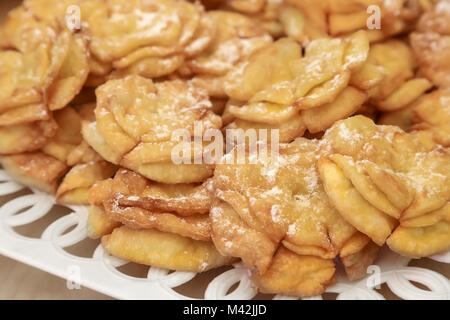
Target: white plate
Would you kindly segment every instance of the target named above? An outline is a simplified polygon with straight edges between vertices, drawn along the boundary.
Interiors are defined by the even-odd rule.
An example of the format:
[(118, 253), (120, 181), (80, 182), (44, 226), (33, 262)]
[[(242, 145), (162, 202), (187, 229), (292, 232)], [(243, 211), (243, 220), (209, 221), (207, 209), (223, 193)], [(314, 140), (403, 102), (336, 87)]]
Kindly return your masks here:
[[(87, 207), (81, 206), (68, 207), (71, 213), (64, 214), (64, 208), (56, 205), (53, 196), (34, 190), (24, 192), (24, 187), (13, 181), (4, 171), (0, 169), (0, 199), (3, 204), (0, 210), (0, 253), (27, 264), (68, 280), (68, 287), (81, 285), (119, 299), (190, 299), (194, 297), (210, 299), (248, 299), (269, 297), (257, 295), (257, 291), (248, 277), (248, 271), (239, 264), (226, 268), (199, 275), (189, 272), (173, 272), (153, 267), (147, 268), (145, 277), (141, 278), (124, 273), (129, 262), (111, 256), (104, 251), (99, 242), (95, 243), (96, 249), (79, 247), (76, 255), (69, 248), (82, 244), (87, 238), (86, 226), (87, 216)], [(425, 268), (408, 266), (410, 259), (397, 255), (384, 247), (374, 266), (369, 267), (367, 277), (359, 281), (349, 282), (338, 269), (338, 283), (328, 288), (326, 293), (335, 293), (337, 299), (384, 299), (387, 292), (403, 299), (443, 299), (450, 300), (450, 280), (441, 274)], [(450, 264), (450, 252), (432, 258), (444, 264)], [(422, 284), (430, 290), (425, 290), (415, 286), (412, 282)], [(277, 295), (273, 299), (293, 299), (295, 298)], [(43, 225), (43, 231), (36, 230), (35, 224)], [(390, 290), (380, 289), (382, 284), (387, 284)], [(30, 237), (30, 229), (34, 232), (34, 237)], [(311, 299), (322, 299), (321, 295)], [(53, 219), (55, 212), (58, 217)], [(234, 285), (235, 289), (229, 292)]]

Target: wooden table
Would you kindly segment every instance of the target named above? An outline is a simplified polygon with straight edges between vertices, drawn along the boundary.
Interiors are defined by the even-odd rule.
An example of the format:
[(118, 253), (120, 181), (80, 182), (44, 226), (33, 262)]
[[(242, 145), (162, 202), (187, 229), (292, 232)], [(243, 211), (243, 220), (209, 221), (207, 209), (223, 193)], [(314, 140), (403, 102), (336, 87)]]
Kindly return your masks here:
[(74, 300), (79, 299), (110, 299), (110, 298), (94, 291), (85, 288), (70, 290), (66, 288), (66, 280), (59, 278), (37, 269), (15, 261), (0, 255), (0, 300), (11, 299), (28, 299), (37, 300), (47, 299), (51, 300), (56, 299)]

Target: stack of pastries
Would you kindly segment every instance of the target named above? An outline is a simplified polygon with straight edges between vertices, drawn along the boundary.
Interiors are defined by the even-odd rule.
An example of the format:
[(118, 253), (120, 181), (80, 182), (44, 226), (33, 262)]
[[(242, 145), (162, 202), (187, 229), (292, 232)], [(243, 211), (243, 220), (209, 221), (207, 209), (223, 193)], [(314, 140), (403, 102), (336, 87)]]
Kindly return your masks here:
[[(18, 182), (55, 195), (59, 204), (89, 205), (88, 236), (99, 239), (110, 254), (139, 263), (175, 270), (201, 272), (242, 261), (260, 291), (304, 297), (319, 295), (335, 282), (336, 264), (341, 264), (350, 280), (362, 279), (383, 245), (402, 255), (413, 258), (428, 257), (450, 249), (450, 0), (127, 0), (28, 0), (10, 12), (0, 29), (0, 159), (2, 167)], [(174, 133), (182, 129), (192, 141), (201, 140), (209, 129), (224, 132), (232, 129), (254, 129), (279, 135), (267, 143), (277, 145), (277, 158), (259, 154), (256, 162), (254, 151), (238, 145), (223, 157), (244, 150), (244, 163), (188, 161), (177, 163), (173, 162)], [(201, 158), (203, 150), (193, 142), (183, 146), (190, 159)], [(380, 9), (379, 28), (371, 28), (368, 7)]]

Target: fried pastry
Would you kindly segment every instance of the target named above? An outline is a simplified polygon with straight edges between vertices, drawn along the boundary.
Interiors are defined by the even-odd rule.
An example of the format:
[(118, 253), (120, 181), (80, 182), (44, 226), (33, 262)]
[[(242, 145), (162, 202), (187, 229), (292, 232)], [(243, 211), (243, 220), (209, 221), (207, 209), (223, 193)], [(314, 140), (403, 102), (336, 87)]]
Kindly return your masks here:
[(410, 42), (418, 63), (420, 72), (437, 86), (442, 87), (450, 87), (450, 63), (448, 58), (450, 54), (450, 6), (449, 2), (445, 0), (437, 1), (431, 9), (422, 15), (417, 25), (417, 30), (410, 35)]
[[(370, 240), (345, 221), (329, 201), (319, 178), (316, 162), (320, 150), (318, 141), (299, 138), (290, 144), (280, 145), (279, 159), (265, 158), (260, 160), (255, 164), (248, 164), (251, 154), (247, 153), (247, 164), (225, 163), (221, 163), (216, 166), (213, 183), (218, 201), (211, 210), (212, 238), (219, 251), (227, 255), (240, 257), (248, 268), (253, 271), (257, 280), (262, 282), (262, 288), (267, 292), (279, 292), (304, 296), (324, 289), (324, 285), (333, 282), (334, 266), (332, 259), (339, 255), (342, 249), (346, 247), (346, 255), (362, 250)], [(324, 278), (312, 276), (311, 281), (296, 280), (295, 276), (279, 265), (278, 259), (292, 261), (287, 263), (299, 268), (300, 275), (305, 271), (305, 279), (309, 278), (308, 274), (314, 270), (326, 269)], [(301, 265), (303, 261), (312, 267), (302, 271)]]
[(406, 131), (414, 131), (412, 130), (426, 131), (431, 133), (435, 142), (445, 147), (449, 147), (450, 125), (449, 127), (450, 120), (449, 116), (450, 94), (448, 89), (439, 89), (423, 95), (413, 103), (405, 108), (395, 111), (382, 114), (378, 121), (379, 124), (396, 125)]
[(40, 152), (33, 152), (14, 155), (2, 156), (0, 159), (2, 167), (7, 171), (7, 173), (17, 181), (29, 187), (34, 188), (53, 194), (56, 192), (58, 181), (66, 172), (68, 168), (64, 163), (52, 157)]
[(382, 113), (378, 119), (377, 124), (384, 125), (388, 125), (397, 126), (405, 131), (409, 131), (413, 124), (413, 111), (416, 104), (411, 104), (411, 105), (401, 109), (395, 111)]
[(295, 254), (282, 246), (277, 251), (268, 270), (263, 275), (253, 274), (252, 279), (258, 287), (261, 292), (266, 293), (282, 293), (288, 295), (303, 297), (309, 297), (321, 294), (325, 291), (326, 287), (334, 283), (335, 266), (331, 259), (324, 259), (313, 256), (304, 256)]
[(84, 139), (81, 143), (74, 148), (72, 150), (67, 156), (66, 161), (69, 166), (73, 166), (77, 164), (80, 164), (92, 162), (98, 162), (103, 160), (103, 158), (89, 146), (85, 140)]
[(282, 29), (284, 29), (279, 18), (280, 9), (283, 3), (279, 1), (274, 1), (268, 0), (270, 1), (265, 0), (262, 8), (257, 12), (251, 13), (247, 15), (256, 20), (257, 20), (260, 25), (271, 35), (273, 39), (277, 39), (281, 37), (287, 33)]
[(49, 110), (58, 110), (67, 106), (81, 90), (87, 80), (89, 72), (88, 53), (87, 43), (83, 36), (77, 34), (72, 36), (68, 49), (68, 51), (56, 77), (48, 87), (45, 93)]
[(56, 20), (41, 20), (32, 9), (25, 6), (14, 10), (2, 26), (2, 42), (1, 47), (6, 48), (0, 52), (2, 64), (8, 62), (9, 66), (5, 68), (8, 72), (1, 75), (9, 78), (2, 90), (2, 100), (0, 110), (5, 111), (15, 108), (24, 108), (34, 104), (42, 103), (46, 104), (46, 110), (42, 110), (36, 113), (43, 117), (48, 110), (55, 110), (63, 108), (76, 96), (83, 86), (89, 73), (87, 45), (84, 36), (79, 34), (73, 34), (61, 23)]
[(211, 96), (218, 98), (228, 97), (224, 90), (224, 76), (235, 66), (254, 52), (270, 43), (272, 39), (262, 26), (255, 21), (241, 14), (219, 10), (217, 11), (212, 11), (208, 13), (217, 29), (214, 39), (203, 52), (187, 60), (184, 67), (180, 69), (180, 73), (184, 75), (194, 75), (193, 80), (195, 84), (206, 89)]
[(283, 27), (278, 18), (279, 10), (282, 5), (282, 1), (260, 0), (249, 0), (251, 1), (243, 0), (209, 0), (203, 1), (204, 5), (212, 10), (232, 11), (240, 13), (254, 20), (270, 34), (274, 39), (281, 37), (283, 34)]
[(58, 19), (65, 16), (70, 6), (75, 5), (80, 5), (84, 0), (61, 0), (57, 1), (51, 0), (27, 0), (23, 2), (23, 7), (27, 10), (32, 12), (34, 16), (40, 20), (49, 23), (56, 23)]
[(41, 148), (41, 151), (56, 158), (70, 166), (74, 166), (78, 164), (83, 164), (91, 162), (104, 162), (103, 158), (89, 146), (83, 138), (81, 132), (81, 125), (82, 121), (94, 121), (95, 119), (94, 108), (95, 110), (95, 104), (84, 104), (76, 108), (69, 107), (53, 112), (54, 119), (58, 128), (55, 135)]
[(118, 227), (109, 235), (102, 237), (102, 243), (107, 252), (119, 257), (138, 263), (169, 269), (196, 272), (202, 272), (225, 265), (233, 263), (235, 259), (221, 255), (215, 248), (212, 242), (195, 240), (172, 233), (167, 233), (152, 229), (150, 230), (135, 230), (125, 227)]
[(0, 46), (0, 67), (2, 71), (0, 79), (2, 89), (0, 93), (0, 132), (2, 143), (0, 153), (9, 154), (36, 151), (46, 145), (57, 132), (57, 124), (51, 111), (63, 108), (70, 102), (81, 89), (86, 79), (89, 70), (86, 63), (87, 55), (86, 43), (82, 35), (72, 35), (62, 24), (55, 21), (41, 20), (32, 9), (25, 6), (11, 12), (1, 29), (2, 38)]
[(168, 1), (154, 0), (145, 2), (137, 0), (127, 3), (111, 0), (102, 2), (94, 1), (86, 1), (81, 4), (81, 11), (87, 24), (86, 31), (91, 39), (90, 49), (93, 55), (90, 62), (96, 69), (94, 75), (100, 78), (108, 74), (111, 66), (114, 70), (111, 75), (112, 79), (132, 74), (136, 74), (150, 78), (165, 76), (175, 71), (184, 63), (185, 59), (203, 51), (213, 39), (215, 25), (200, 5), (186, 1), (180, 1), (172, 0)]
[(65, 163), (69, 155), (77, 145), (81, 144), (83, 139), (81, 133), (81, 119), (78, 113), (72, 107), (67, 107), (53, 113), (55, 121), (58, 127), (56, 134), (40, 149), (45, 153)]
[(88, 236), (93, 239), (96, 239), (109, 234), (116, 228), (120, 227), (122, 224), (117, 221), (112, 219), (107, 213), (104, 207), (103, 203), (108, 200), (112, 193), (112, 186), (113, 182), (111, 177), (109, 179), (98, 181), (89, 190), (88, 198), (90, 205), (87, 223), (87, 228)]
[[(151, 183), (140, 175), (128, 170), (120, 169), (112, 181), (109, 189), (97, 189), (105, 195), (96, 195), (91, 193), (91, 205), (103, 206), (109, 218), (135, 229), (157, 229), (161, 231), (175, 233), (198, 240), (210, 241), (210, 223), (207, 215), (211, 206), (211, 196), (207, 188), (207, 183), (199, 186), (191, 185), (167, 185)], [(100, 204), (96, 198), (101, 199)]]
[(88, 197), (89, 189), (97, 182), (112, 177), (116, 171), (117, 167), (105, 161), (95, 161), (73, 166), (65, 176), (58, 188), (56, 193), (57, 201), (62, 204), (79, 205), (88, 205), (89, 203)]
[(187, 82), (179, 80), (156, 83), (138, 76), (129, 76), (120, 80), (112, 80), (97, 89), (97, 105), (95, 110), (96, 122), (83, 122), (83, 135), (85, 140), (105, 159), (115, 164), (119, 164), (140, 173), (150, 179), (165, 183), (185, 183), (200, 182), (212, 175), (213, 168), (209, 165), (195, 164), (183, 164), (177, 165), (171, 162), (172, 150), (178, 142), (171, 139), (174, 131), (181, 129), (188, 130), (190, 137), (194, 135), (194, 122), (201, 122), (204, 130), (221, 127), (221, 119), (211, 111), (211, 104), (205, 91), (198, 88)]
[[(297, 116), (302, 117), (297, 126), (299, 135), (303, 134), (302, 128), (306, 128), (312, 133), (323, 131), (339, 119), (347, 117), (355, 113), (361, 106), (366, 99), (366, 94), (360, 90), (348, 86), (352, 72), (358, 70), (366, 60), (369, 49), (369, 45), (366, 34), (362, 31), (343, 39), (321, 39), (313, 41), (307, 46), (304, 58), (300, 46), (293, 39), (283, 38), (251, 55), (248, 60), (240, 64), (227, 74), (225, 85), (225, 91), (234, 101), (227, 111), (234, 117), (242, 121), (258, 123), (274, 126), (279, 129)], [(285, 140), (280, 138), (281, 143), (292, 141), (296, 136)]]
[(435, 141), (445, 147), (450, 147), (450, 89), (440, 89), (424, 96), (414, 107), (412, 111), (412, 121), (414, 124), (413, 129), (418, 130), (423, 130), (431, 132)]
[(41, 148), (50, 141), (52, 137), (56, 134), (58, 127), (56, 123), (52, 118), (48, 121), (39, 121), (25, 124), (9, 126), (0, 126), (0, 154), (5, 155), (19, 154), (25, 152), (31, 152)]
[(407, 227), (418, 227), (416, 228), (431, 226), (438, 222), (443, 221), (448, 221), (450, 218), (450, 204), (448, 203), (440, 208), (425, 215), (409, 219), (402, 221), (402, 226)]
[(403, 109), (415, 102), (419, 97), (433, 86), (427, 79), (421, 78), (414, 78), (414, 71), (416, 66), (416, 62), (412, 50), (404, 42), (397, 40), (391, 40), (384, 42), (371, 45), (368, 57), (362, 68), (353, 75), (350, 80), (350, 84), (368, 93), (371, 104), (381, 111), (390, 112)]
[(259, 12), (263, 10), (266, 0), (225, 0), (226, 4), (231, 8), (238, 11), (250, 14)]
[(278, 18), (283, 28), (283, 30), (286, 36), (292, 37), (298, 41), (304, 46), (308, 45), (308, 43), (314, 40), (328, 37), (327, 5), (328, 5), (327, 1), (301, 0), (286, 0), (278, 12)]
[(450, 223), (447, 218), (447, 221), (440, 221), (432, 225), (424, 227), (407, 227), (399, 226), (387, 241), (389, 248), (398, 253), (412, 258), (419, 258), (428, 257), (440, 252), (444, 252), (450, 248)]
[[(377, 126), (370, 120), (359, 115), (337, 123), (325, 134), (322, 147), (324, 152), (319, 161), (319, 170), (327, 193), (333, 204), (344, 218), (360, 231), (368, 236), (380, 246), (391, 238), (396, 239), (406, 237), (410, 232), (403, 232), (403, 225), (414, 219), (422, 219), (439, 223), (441, 215), (434, 212), (446, 205), (450, 196), (449, 183), (449, 155), (448, 150), (435, 143), (427, 132), (414, 132), (407, 134), (398, 128), (390, 126)], [(450, 246), (448, 240), (443, 237), (439, 246), (433, 247), (432, 242), (428, 248), (425, 241), (423, 251), (434, 254)], [(403, 254), (414, 256), (412, 249), (400, 248), (407, 243), (393, 240), (397, 245), (392, 248)], [(443, 229), (429, 227), (431, 233)], [(356, 207), (361, 209), (357, 211), (352, 210)], [(426, 219), (429, 214), (432, 218)]]
[(113, 180), (107, 180), (94, 187), (90, 196), (91, 202), (94, 206), (90, 213), (91, 227), (91, 233), (95, 236), (101, 234), (108, 234), (114, 226), (103, 216), (106, 212), (107, 217), (126, 226), (114, 230), (111, 235), (102, 238), (102, 242), (106, 250), (117, 256), (140, 263), (172, 269), (200, 272), (232, 262), (236, 259), (223, 256), (219, 254), (210, 240), (210, 222), (207, 214), (210, 207), (211, 198), (206, 186), (180, 185), (175, 186), (169, 185), (152, 184), (147, 180), (134, 172), (123, 169), (118, 172)]
[(155, 213), (151, 211), (137, 207), (115, 204), (119, 199), (116, 197), (106, 202), (104, 206), (109, 217), (133, 229), (154, 229), (184, 236), (195, 240), (208, 241), (210, 240), (210, 224), (207, 216), (196, 215), (185, 217), (180, 217), (172, 213), (159, 212)]
[[(402, 33), (411, 29), (424, 10), (426, 10), (426, 1), (414, 1), (396, 0), (392, 1), (384, 0), (346, 0), (342, 1), (338, 0), (328, 0), (329, 10), (328, 22), (329, 24), (329, 33), (333, 36), (349, 33), (362, 29), (368, 29), (368, 35), (371, 41), (380, 41), (385, 39)], [(373, 28), (378, 22), (381, 28)], [(375, 18), (374, 14), (379, 14), (379, 18)], [(372, 6), (376, 6), (377, 10)]]
[[(340, 168), (332, 162), (328, 160), (322, 159), (319, 163), (320, 172), (326, 188), (327, 194), (337, 209), (346, 219), (362, 232), (370, 237), (373, 241), (379, 245), (383, 244), (396, 226), (396, 220), (388, 215), (384, 214), (365, 200), (344, 174)], [(357, 206), (359, 209), (357, 213), (351, 210)], [(343, 195), (348, 197), (342, 200)]]
[(321, 294), (336, 281), (337, 263), (351, 280), (361, 279), (376, 259), (381, 245), (410, 258), (428, 257), (450, 249), (450, 117), (450, 63), (450, 15), (449, 0), (128, 0), (28, 0), (10, 13), (0, 28), (0, 164), (13, 178), (27, 186), (54, 194), (58, 203), (69, 205), (90, 205), (87, 226), (88, 237), (101, 240), (106, 252), (121, 258), (166, 269), (200, 272), (241, 261), (249, 270), (249, 276), (261, 292), (306, 297)]
[(110, 218), (108, 214), (105, 212), (104, 208), (100, 206), (96, 206), (92, 205), (89, 209), (89, 213), (87, 223), (87, 230), (88, 236), (92, 239), (97, 239), (109, 234), (115, 229), (121, 226), (121, 223)]

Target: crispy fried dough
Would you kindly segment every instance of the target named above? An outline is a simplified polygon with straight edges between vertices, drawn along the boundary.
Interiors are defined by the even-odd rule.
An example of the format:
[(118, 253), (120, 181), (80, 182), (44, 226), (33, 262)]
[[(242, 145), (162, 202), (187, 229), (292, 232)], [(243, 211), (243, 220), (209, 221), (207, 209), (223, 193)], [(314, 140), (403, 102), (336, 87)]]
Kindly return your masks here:
[(450, 221), (440, 221), (430, 226), (422, 227), (407, 227), (399, 226), (387, 240), (388, 247), (398, 253), (413, 258), (418, 258), (431, 256), (439, 253), (444, 252), (450, 248)]
[(208, 217), (203, 215), (194, 215), (186, 217), (180, 217), (172, 213), (154, 212), (137, 207), (127, 206), (123, 206), (116, 203), (120, 200), (120, 196), (115, 196), (114, 198), (109, 200), (104, 203), (107, 214), (113, 219), (133, 229), (156, 229), (163, 232), (167, 232), (180, 235), (186, 237), (197, 240), (207, 241), (211, 239), (210, 233), (211, 233), (210, 225)]
[(115, 228), (111, 235), (102, 237), (102, 244), (107, 251), (116, 256), (139, 263), (169, 269), (196, 272), (203, 272), (214, 268), (233, 263), (235, 259), (222, 256), (215, 248), (212, 242), (194, 240), (186, 237), (171, 233), (167, 233), (156, 230), (133, 230), (125, 227)]
[[(90, 206), (87, 228), (90, 238), (101, 238), (107, 252), (125, 259), (162, 268), (198, 272), (233, 263), (240, 258), (260, 292), (306, 297), (321, 294), (335, 281), (335, 264), (340, 260), (350, 281), (364, 277), (384, 242), (396, 253), (413, 258), (427, 257), (450, 249), (450, 75), (450, 2), (446, 0), (127, 0), (28, 0), (10, 12), (0, 29), (0, 163), (18, 182), (55, 194), (58, 203)], [(216, 156), (221, 148), (228, 152), (219, 162)]]
[[(449, 159), (450, 155), (448, 151), (435, 143), (428, 132), (413, 132), (408, 134), (395, 127), (374, 125), (372, 121), (359, 115), (337, 123), (325, 134), (322, 148), (324, 154), (319, 161), (319, 168), (325, 189), (333, 204), (344, 218), (361, 232), (369, 236), (376, 244), (381, 245), (389, 238), (397, 239), (394, 245), (398, 252), (413, 250), (401, 247), (407, 244), (401, 241), (400, 235), (405, 238), (414, 232), (402, 225), (423, 226), (431, 233), (436, 232), (437, 239), (441, 239), (440, 246), (446, 247), (446, 239), (438, 236), (441, 229), (430, 226), (446, 220), (446, 209), (438, 210), (446, 206), (450, 197), (449, 181), (450, 177)], [(432, 252), (441, 248), (438, 244), (431, 243), (429, 248), (424, 241), (422, 251)], [(399, 221), (401, 226), (395, 229)]]
[[(414, 24), (420, 16), (424, 9), (425, 1), (414, 1), (396, 0), (392, 1), (366, 0), (331, 0), (327, 2), (329, 14), (328, 18), (329, 28), (329, 33), (334, 36), (351, 32), (361, 29), (366, 29), (370, 38), (373, 42), (382, 40), (402, 33), (409, 30)], [(373, 24), (377, 22), (384, 26), (381, 28), (373, 28)], [(375, 20), (373, 16), (374, 12), (380, 15), (379, 20)], [(377, 6), (377, 11), (374, 11), (373, 6)]]
[(19, 125), (0, 127), (0, 154), (16, 154), (26, 152), (31, 152), (39, 149), (42, 147), (56, 134), (58, 127), (56, 123), (52, 118), (48, 121), (39, 121), (31, 123)]
[[(213, 180), (217, 198), (221, 200), (211, 208), (212, 237), (216, 246), (222, 254), (240, 257), (248, 268), (254, 269), (263, 279), (270, 268), (276, 250), (281, 245), (298, 255), (300, 260), (305, 256), (316, 256), (312, 260), (332, 259), (338, 255), (348, 240), (359, 232), (346, 222), (329, 202), (319, 178), (315, 163), (319, 148), (318, 142), (300, 138), (289, 144), (280, 146), (280, 154), (278, 159), (269, 157), (259, 160), (254, 164), (249, 163), (250, 159), (255, 159), (247, 152), (245, 164), (228, 163), (224, 162), (217, 165)], [(303, 284), (298, 284), (297, 290), (301, 290)], [(363, 248), (366, 243), (362, 243), (358, 249)], [(273, 278), (269, 281), (277, 281)]]
[(288, 295), (292, 295), (302, 297), (307, 297), (317, 295), (323, 293), (326, 287), (336, 281), (334, 277), (335, 269), (334, 262), (330, 259), (324, 259), (313, 256), (308, 256), (298, 255), (281, 246), (275, 255), (269, 268), (263, 275), (255, 274), (251, 278), (256, 284), (261, 292), (266, 293), (280, 293)]
[[(318, 39), (308, 44), (303, 58), (301, 47), (297, 42), (289, 38), (282, 38), (275, 42), (254, 53), (228, 73), (225, 79), (225, 91), (233, 100), (226, 110), (233, 118), (243, 121), (281, 128), (300, 114), (303, 124), (313, 133), (325, 130), (337, 120), (344, 118), (353, 114), (358, 110), (366, 99), (366, 94), (354, 88), (347, 87), (352, 73), (360, 68), (366, 59), (369, 51), (369, 44), (365, 33), (361, 31), (342, 39)], [(293, 140), (287, 138), (279, 141), (286, 142)], [(305, 131), (297, 130), (298, 135)]]
[(140, 175), (125, 169), (120, 169), (113, 180), (105, 180), (111, 182), (99, 183), (90, 190), (90, 201), (92, 205), (103, 205), (109, 217), (129, 227), (136, 229), (157, 229), (161, 231), (175, 233), (195, 239), (207, 241), (211, 239), (211, 229), (209, 219), (207, 214), (211, 206), (212, 196), (208, 188), (209, 182), (199, 186), (193, 185), (168, 185), (152, 183)]
[(58, 203), (76, 205), (89, 205), (88, 195), (90, 187), (97, 182), (111, 177), (116, 172), (117, 167), (105, 161), (99, 161), (97, 162), (92, 162), (76, 165), (70, 169), (59, 186), (56, 195)]
[(64, 163), (52, 157), (39, 152), (32, 153), (26, 153), (1, 157), (0, 160), (3, 167), (14, 179), (27, 186), (41, 190), (53, 194), (56, 192), (58, 180), (64, 175), (68, 168)]
[(350, 83), (352, 85), (363, 90), (369, 90), (369, 96), (374, 99), (379, 100), (384, 100), (393, 92), (401, 86), (405, 82), (413, 77), (415, 62), (413, 52), (404, 42), (397, 40), (390, 40), (383, 43), (375, 44), (370, 47), (368, 58), (360, 70), (353, 74)]
[(59, 70), (58, 75), (48, 87), (46, 93), (48, 108), (53, 111), (61, 109), (68, 105), (81, 90), (87, 79), (89, 74), (88, 55), (88, 49), (86, 40), (80, 35), (74, 35), (70, 43), (67, 55)]
[(89, 237), (93, 239), (97, 239), (105, 235), (109, 234), (115, 229), (121, 226), (121, 223), (112, 219), (105, 211), (103, 207), (97, 206), (92, 205), (89, 210), (87, 225), (87, 232)]
[(207, 74), (219, 76), (226, 74), (231, 68), (254, 51), (271, 42), (271, 39), (263, 28), (247, 17), (241, 14), (218, 10), (220, 11), (211, 11), (209, 14), (217, 27), (217, 31), (213, 40), (204, 52), (189, 60), (186, 63), (191, 72), (198, 74)]
[(66, 162), (67, 158), (74, 148), (82, 142), (81, 127), (81, 119), (77, 112), (72, 107), (68, 107), (54, 112), (54, 118), (58, 127), (55, 136), (41, 148), (42, 152), (52, 156), (63, 162)]
[(450, 63), (448, 58), (450, 53), (450, 13), (448, 1), (437, 1), (435, 5), (428, 11), (422, 15), (418, 24), (416, 32), (411, 33), (410, 38), (410, 42), (418, 62), (420, 72), (437, 86), (445, 88), (450, 86)]
[(43, 12), (35, 9), (39, 7), (41, 1), (30, 1), (25, 5), (14, 10), (2, 27), (2, 46), (9, 49), (0, 52), (0, 64), (7, 63), (6, 72), (2, 76), (6, 76), (8, 80), (2, 88), (1, 95), (0, 110), (23, 107), (40, 103), (45, 103), (45, 110), (36, 110), (36, 116), (44, 116), (46, 112), (63, 108), (76, 96), (83, 86), (89, 73), (87, 44), (84, 35), (71, 33), (62, 22), (57, 19), (56, 15), (48, 17), (43, 17)]
[(227, 97), (224, 88), (224, 77), (232, 68), (245, 59), (254, 52), (270, 43), (272, 39), (262, 25), (251, 19), (241, 14), (220, 10), (208, 12), (208, 17), (216, 27), (215, 34), (212, 41), (207, 46), (204, 51), (188, 59), (178, 72), (184, 76), (194, 75), (193, 82), (197, 85), (207, 90), (209, 95), (216, 98)]
[(450, 147), (450, 90), (440, 89), (424, 96), (414, 107), (412, 111), (412, 121), (414, 125), (412, 129), (429, 131), (432, 132), (433, 137), (436, 142), (446, 147)]
[(228, 203), (218, 201), (212, 208), (210, 214), (212, 233), (212, 238), (216, 247), (223, 255), (239, 257), (243, 258), (244, 264), (250, 269), (256, 267), (259, 273), (266, 272), (270, 264), (272, 258), (278, 246), (265, 234), (257, 230), (253, 229), (243, 221), (232, 207)]
[[(382, 245), (390, 234), (396, 225), (396, 221), (374, 207), (363, 198), (357, 190), (345, 176), (341, 169), (336, 165), (330, 161), (322, 158), (319, 162), (319, 166), (321, 177), (324, 182), (327, 194), (342, 216), (360, 231), (369, 236), (377, 245)], [(354, 208), (358, 208), (357, 212)]]
[[(187, 82), (179, 80), (156, 83), (138, 76), (130, 76), (123, 79), (110, 81), (97, 89), (97, 106), (95, 110), (96, 122), (83, 123), (83, 135), (85, 139), (102, 157), (111, 162), (132, 169), (150, 179), (165, 183), (185, 183), (200, 182), (211, 176), (213, 169), (211, 165), (203, 164), (184, 164), (176, 165), (170, 160), (175, 142), (172, 138), (174, 132), (181, 129), (186, 130), (192, 137), (194, 133), (194, 124), (200, 121), (203, 127), (201, 134), (209, 128), (221, 128), (221, 119), (210, 110), (212, 106), (205, 91), (194, 86)], [(127, 87), (127, 90), (116, 90)]]

